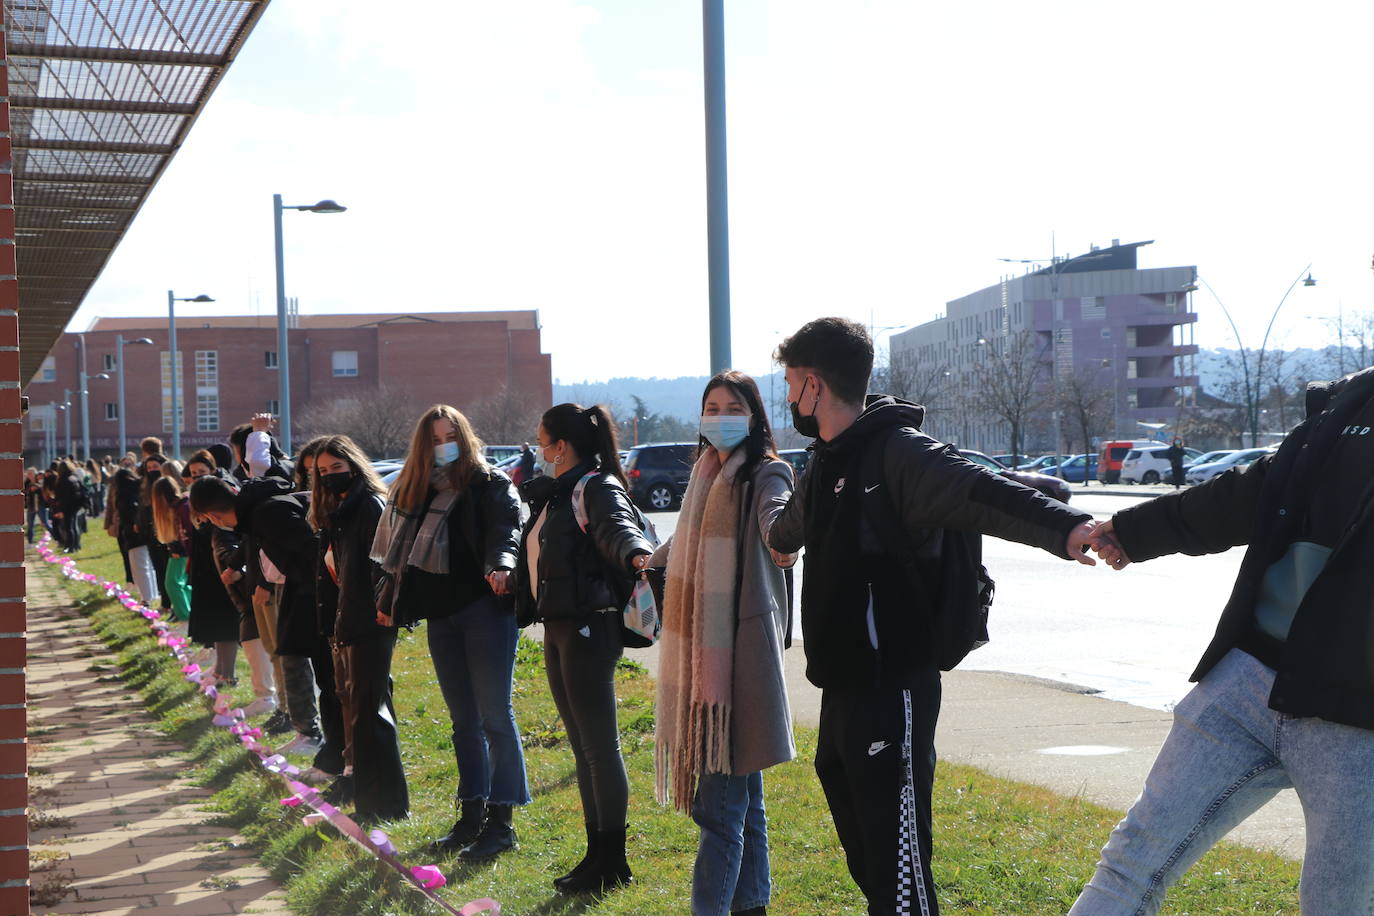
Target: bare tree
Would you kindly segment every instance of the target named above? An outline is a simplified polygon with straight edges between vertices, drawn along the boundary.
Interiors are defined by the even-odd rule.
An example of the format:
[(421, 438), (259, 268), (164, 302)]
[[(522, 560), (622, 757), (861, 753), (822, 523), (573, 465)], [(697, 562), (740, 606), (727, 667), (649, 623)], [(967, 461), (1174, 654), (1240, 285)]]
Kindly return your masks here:
[(1052, 400), (1052, 386), (1048, 384), (1048, 347), (1039, 342), (1035, 333), (1029, 330), (1023, 330), (979, 344), (981, 354), (973, 388), (969, 395), (969, 405), (975, 412), (993, 415), (1009, 427), (1009, 453), (1017, 457), (1023, 454), (1023, 439), (1028, 425), (1040, 415)]
[(1069, 453), (1073, 453), (1074, 433), (1081, 437), (1084, 454), (1092, 450), (1093, 433), (1102, 429), (1111, 423), (1113, 415), (1113, 389), (1105, 380), (1106, 374), (1102, 367), (1093, 368), (1085, 367), (1073, 373), (1064, 375), (1059, 380), (1055, 390), (1055, 405), (1064, 420), (1064, 434)]
[(878, 351), (872, 376), (871, 389), (878, 393), (887, 394), (924, 406), (928, 414), (952, 408), (950, 401), (954, 389), (951, 370), (943, 364), (921, 363), (910, 350), (893, 353), (890, 348)]
[(1374, 311), (1354, 311), (1334, 317), (1322, 318), (1323, 322), (1336, 340), (1336, 352), (1334, 356), (1335, 374), (1341, 375), (1368, 367), (1374, 362)]
[(485, 443), (512, 445), (534, 440), (543, 411), (549, 406), (533, 395), (507, 386), (502, 386), (496, 393), (478, 402), (465, 411), (477, 434)]
[(1278, 424), (1277, 429), (1286, 433), (1290, 428), (1290, 419), (1303, 416), (1306, 386), (1312, 374), (1312, 368), (1307, 360), (1290, 351), (1277, 348), (1265, 353), (1264, 376), (1259, 382), (1266, 392), (1260, 403), (1266, 408), (1276, 412)]
[(400, 457), (405, 454), (414, 425), (421, 409), (407, 389), (382, 385), (355, 396), (305, 405), (299, 423), (305, 438), (321, 435), (349, 435), (371, 458)]

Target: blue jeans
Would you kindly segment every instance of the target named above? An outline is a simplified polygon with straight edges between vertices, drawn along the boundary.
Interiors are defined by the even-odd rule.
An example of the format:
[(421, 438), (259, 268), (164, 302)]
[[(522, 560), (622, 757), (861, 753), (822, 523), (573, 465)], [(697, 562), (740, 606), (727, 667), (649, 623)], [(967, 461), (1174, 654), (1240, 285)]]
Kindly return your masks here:
[(1174, 709), (1174, 725), (1147, 778), (1142, 794), (1110, 837), (1093, 876), (1069, 913), (1073, 916), (1156, 914), (1170, 885), (1222, 837), (1281, 790), (1295, 787), (1304, 812), (1307, 840), (1300, 888), (1301, 912), (1314, 915), (1367, 916), (1374, 913), (1374, 815), (1374, 731), (1337, 724), (1317, 718), (1295, 718), (1267, 708), (1276, 673), (1242, 650), (1231, 650)]
[(457, 794), (459, 800), (483, 799), (492, 804), (519, 806), (530, 802), (521, 740), (511, 704), (512, 681), (517, 632), (514, 616), (491, 597), (483, 597), (446, 617), (428, 620), (426, 627), (429, 648), (439, 685), (450, 714), (459, 780)]
[(724, 916), (731, 912), (766, 906), (770, 898), (770, 872), (762, 774), (756, 772), (745, 775), (701, 774), (692, 808), (692, 818), (700, 828), (699, 846), (694, 869), (692, 895), (692, 916)]

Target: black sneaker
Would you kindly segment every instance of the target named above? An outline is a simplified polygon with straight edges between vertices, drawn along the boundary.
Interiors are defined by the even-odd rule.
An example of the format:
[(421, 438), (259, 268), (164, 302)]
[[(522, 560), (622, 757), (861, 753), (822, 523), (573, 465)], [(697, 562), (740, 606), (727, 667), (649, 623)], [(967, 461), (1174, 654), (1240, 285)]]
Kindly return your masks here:
[(277, 735), (284, 734), (293, 730), (289, 717), (283, 709), (277, 708), (264, 723), (262, 727), (265, 733), (271, 735)]

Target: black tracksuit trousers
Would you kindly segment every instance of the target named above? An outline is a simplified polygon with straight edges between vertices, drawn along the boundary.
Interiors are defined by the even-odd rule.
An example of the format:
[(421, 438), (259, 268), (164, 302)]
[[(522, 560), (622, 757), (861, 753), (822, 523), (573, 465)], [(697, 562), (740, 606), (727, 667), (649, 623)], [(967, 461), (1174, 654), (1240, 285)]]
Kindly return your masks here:
[(937, 916), (938, 908), (930, 863), (932, 841), (931, 798), (936, 757), (933, 745), (941, 698), (940, 673), (933, 669), (907, 677), (908, 687), (871, 687), (825, 688), (822, 697), (815, 767), (826, 796), (851, 875), (867, 898), (869, 916)]

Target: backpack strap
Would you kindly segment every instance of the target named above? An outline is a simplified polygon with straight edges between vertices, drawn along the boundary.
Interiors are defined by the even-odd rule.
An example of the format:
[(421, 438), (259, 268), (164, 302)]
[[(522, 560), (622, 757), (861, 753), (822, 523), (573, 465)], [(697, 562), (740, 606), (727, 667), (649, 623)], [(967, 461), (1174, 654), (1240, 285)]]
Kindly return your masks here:
[(589, 520), (583, 504), (584, 492), (589, 482), (598, 475), (598, 471), (592, 470), (583, 475), (574, 486), (571, 499), (574, 517), (582, 532), (586, 533), (589, 525)]

